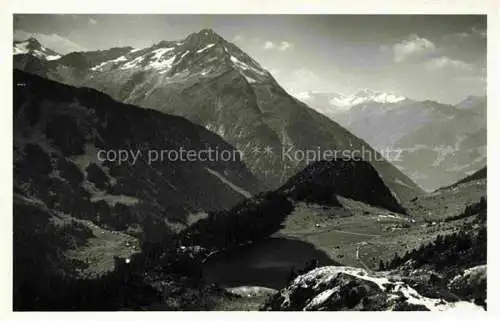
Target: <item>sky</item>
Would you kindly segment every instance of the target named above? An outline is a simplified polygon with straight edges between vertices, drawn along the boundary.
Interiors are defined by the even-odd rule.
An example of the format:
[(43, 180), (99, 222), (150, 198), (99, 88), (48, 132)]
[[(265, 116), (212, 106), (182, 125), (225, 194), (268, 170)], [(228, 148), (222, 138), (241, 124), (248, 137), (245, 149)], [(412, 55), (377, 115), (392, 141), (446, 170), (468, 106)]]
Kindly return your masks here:
[(21, 40), (34, 36), (45, 46), (62, 53), (81, 50), (107, 49), (119, 46), (146, 47), (163, 40), (177, 40), (205, 28), (211, 28), (227, 40), (233, 42), (265, 67), (287, 91), (294, 95), (307, 91), (317, 91), (350, 94), (362, 88), (396, 93), (417, 100), (434, 100), (444, 103), (455, 104), (470, 95), (486, 95), (486, 16), (476, 15), (134, 15), (77, 15), (67, 14), (57, 15), (39, 14), (35, 15), (17, 14), (14, 18), (14, 39)]

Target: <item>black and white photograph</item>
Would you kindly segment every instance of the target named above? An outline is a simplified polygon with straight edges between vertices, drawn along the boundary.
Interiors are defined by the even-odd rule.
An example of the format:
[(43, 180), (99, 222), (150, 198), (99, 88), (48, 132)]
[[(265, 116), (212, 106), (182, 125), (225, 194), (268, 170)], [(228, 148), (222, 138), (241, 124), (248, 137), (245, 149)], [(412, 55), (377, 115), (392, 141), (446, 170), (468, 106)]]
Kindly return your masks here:
[(487, 14), (307, 14), (235, 14), (109, 13), (13, 13), (12, 47), (12, 113), (12, 185), (12, 310), (19, 311), (426, 311), (487, 312), (487, 46), (489, 30)]

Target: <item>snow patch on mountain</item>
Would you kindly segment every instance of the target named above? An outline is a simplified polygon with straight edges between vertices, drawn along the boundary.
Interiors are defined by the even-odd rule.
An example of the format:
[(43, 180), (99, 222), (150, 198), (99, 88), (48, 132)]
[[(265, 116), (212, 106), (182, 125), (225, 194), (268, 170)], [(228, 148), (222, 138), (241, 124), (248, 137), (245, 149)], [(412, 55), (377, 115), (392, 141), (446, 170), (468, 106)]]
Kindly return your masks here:
[(124, 70), (134, 68), (139, 66), (144, 60), (145, 59), (144, 56), (139, 56), (134, 59), (130, 61), (129, 61), (121, 66), (120, 69)]
[(157, 60), (161, 58), (164, 54), (171, 51), (175, 49), (176, 48), (171, 47), (169, 48), (161, 48), (157, 49), (152, 52), (154, 55), (153, 59)]
[(121, 62), (127, 61), (127, 59), (125, 56), (121, 56), (115, 59), (103, 62), (102, 63), (91, 68), (89, 68), (93, 71), (101, 71), (105, 66)]
[(149, 53), (143, 56), (136, 57), (132, 62), (128, 62), (121, 67), (121, 69), (127, 69), (137, 67), (139, 63), (142, 63), (145, 59), (149, 58), (148, 64), (143, 69), (153, 69), (161, 71), (160, 73), (165, 73), (167, 70), (172, 68), (173, 62), (177, 56), (175, 54), (171, 56), (167, 54), (175, 49), (175, 47), (169, 47), (167, 48), (162, 48), (156, 49)]
[(175, 61), (176, 56), (173, 56), (167, 59), (159, 60), (154, 61), (149, 64), (149, 67), (155, 69), (162, 69), (164, 72), (165, 70), (163, 69), (170, 69), (172, 66), (174, 59)]
[(231, 55), (230, 60), (238, 67), (243, 70), (250, 70), (262, 76), (266, 76), (266, 72), (264, 70), (260, 70), (249, 65), (241, 61), (237, 58)]
[(202, 48), (203, 49), (197, 50), (197, 53), (201, 53), (209, 49), (210, 48), (211, 48), (216, 44), (211, 43), (213, 44), (209, 44)]
[(190, 50), (187, 50), (187, 51), (183, 53), (180, 57), (180, 59), (183, 59), (186, 55), (190, 53)]
[(170, 47), (168, 48), (162, 48), (156, 49), (150, 52), (143, 55), (138, 56), (132, 59), (129, 54), (132, 53), (133, 50), (125, 56), (121, 56), (115, 59), (111, 60), (105, 61), (89, 69), (93, 71), (102, 71), (104, 67), (110, 66), (113, 67), (120, 66), (120, 70), (125, 70), (134, 68), (138, 67), (148, 58), (148, 64), (143, 68), (148, 69), (154, 69), (158, 70), (162, 73), (166, 72), (166, 69), (170, 69), (176, 57), (175, 55), (169, 57), (168, 53), (174, 50), (174, 47)]
[(258, 81), (255, 79), (245, 75), (244, 73), (243, 75), (248, 82), (251, 83), (255, 83)]
[(45, 59), (49, 61), (54, 60), (60, 59), (61, 57), (61, 55), (47, 55), (49, 56), (45, 56)]
[(256, 83), (260, 80), (262, 80), (262, 77), (267, 77), (267, 72), (264, 70), (259, 69), (249, 65), (243, 62), (234, 56), (230, 54), (230, 59), (233, 64), (240, 70), (240, 74), (246, 79), (248, 83), (252, 83), (250, 84)]

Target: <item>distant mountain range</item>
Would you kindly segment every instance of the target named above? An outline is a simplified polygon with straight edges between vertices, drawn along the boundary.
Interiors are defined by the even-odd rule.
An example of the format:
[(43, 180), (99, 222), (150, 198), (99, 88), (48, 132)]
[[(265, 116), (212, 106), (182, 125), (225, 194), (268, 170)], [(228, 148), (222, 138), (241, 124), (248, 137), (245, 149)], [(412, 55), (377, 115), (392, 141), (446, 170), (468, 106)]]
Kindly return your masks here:
[(335, 110), (331, 111), (331, 108), (325, 109), (325, 113), (328, 109), (333, 113), (337, 112), (336, 110), (347, 110), (354, 106), (364, 103), (371, 103), (369, 102), (391, 104), (403, 101), (409, 99), (405, 97), (394, 93), (376, 91), (364, 88), (366, 89), (361, 89), (349, 95), (345, 95), (336, 93), (331, 93), (315, 91), (297, 93), (296, 97), (305, 101), (313, 100), (320, 101), (324, 104), (328, 104), (335, 107)]
[(471, 96), (456, 105), (447, 105), (432, 101), (417, 101), (395, 94), (364, 89), (346, 97), (333, 93), (308, 92), (297, 95), (309, 106), (343, 126), (359, 137), (365, 140), (376, 149), (380, 151), (387, 149), (402, 150), (401, 157), (392, 161), (394, 165), (425, 189), (429, 191), (452, 183), (485, 166), (486, 162), (486, 97)]
[[(369, 145), (339, 125), (288, 94), (262, 66), (236, 46), (209, 29), (204, 29), (178, 41), (163, 41), (145, 49), (136, 49), (129, 47), (98, 51), (70, 53), (56, 60), (46, 61), (29, 54), (14, 55), (14, 66), (19, 69), (67, 84), (90, 87), (108, 94), (116, 100), (160, 111), (164, 113), (182, 116), (219, 135), (243, 153), (245, 163), (254, 175), (270, 188), (276, 188), (307, 165), (307, 161), (287, 158), (283, 150), (357, 150), (364, 149), (376, 153)], [(401, 201), (422, 193), (421, 189), (396, 168), (385, 161), (371, 160), (386, 184)]]

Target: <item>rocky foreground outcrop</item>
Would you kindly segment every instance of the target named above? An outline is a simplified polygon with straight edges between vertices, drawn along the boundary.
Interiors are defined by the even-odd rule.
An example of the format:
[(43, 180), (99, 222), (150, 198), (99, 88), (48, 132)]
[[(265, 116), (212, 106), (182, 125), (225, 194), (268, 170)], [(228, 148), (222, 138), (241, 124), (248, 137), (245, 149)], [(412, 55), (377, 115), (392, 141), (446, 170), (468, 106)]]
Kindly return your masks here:
[[(423, 295), (408, 284), (407, 279), (400, 276), (394, 271), (373, 272), (358, 268), (342, 266), (325, 266), (313, 270), (294, 279), (288, 286), (272, 297), (265, 304), (262, 310), (309, 311), (336, 311), (341, 310), (364, 311), (380, 311), (384, 310), (403, 311), (439, 311), (454, 310), (481, 311), (485, 308), (458, 297), (443, 295), (437, 291)], [(459, 282), (457, 277), (455, 284)]]
[(479, 265), (465, 270), (462, 274), (457, 276), (450, 281), (449, 286), (450, 290), (462, 297), (469, 299), (474, 300), (481, 303), (486, 301), (487, 268), (487, 265)]

